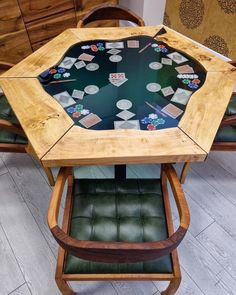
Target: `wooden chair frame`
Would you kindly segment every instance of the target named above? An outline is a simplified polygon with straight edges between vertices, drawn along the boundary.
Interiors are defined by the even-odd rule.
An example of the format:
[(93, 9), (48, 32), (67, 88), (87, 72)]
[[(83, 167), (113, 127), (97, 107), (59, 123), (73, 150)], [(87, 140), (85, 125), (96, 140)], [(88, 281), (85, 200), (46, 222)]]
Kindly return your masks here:
[[(0, 143), (0, 152), (21, 153), (26, 153), (28, 148), (28, 145), (26, 144)], [(21, 136), (26, 136), (22, 128), (19, 124), (15, 124), (9, 121), (4, 119), (0, 119), (0, 129), (6, 130), (8, 132), (21, 135)], [(43, 166), (43, 169), (48, 179), (50, 186), (54, 186), (55, 183), (53, 175), (51, 169)], [(4, 62), (0, 62), (0, 69), (5, 71), (6, 70), (10, 69), (10, 68), (15, 65), (8, 63)]]
[[(212, 151), (236, 151), (236, 142), (213, 142), (213, 144), (211, 148)], [(220, 123), (220, 128), (235, 124), (236, 124), (236, 115), (231, 115), (233, 116), (225, 116), (222, 120), (221, 125)], [(186, 162), (183, 167), (182, 170), (181, 174), (180, 179), (181, 184), (184, 184), (185, 181), (188, 173), (191, 166), (191, 162)], [(236, 61), (231, 61), (227, 62), (229, 63), (236, 67)], [(231, 94), (236, 95), (236, 91)]]
[(134, 23), (139, 26), (145, 26), (143, 19), (133, 12), (125, 7), (121, 6), (122, 5), (102, 4), (104, 5), (100, 5), (93, 9), (80, 20), (77, 25), (77, 28), (80, 28), (94, 21), (105, 20), (125, 20), (130, 21)]
[[(175, 293), (178, 288), (181, 281), (181, 275), (176, 248), (182, 240), (188, 228), (190, 220), (190, 216), (188, 206), (178, 178), (174, 169), (169, 163), (162, 165), (161, 179), (167, 223), (169, 238), (162, 241), (142, 243), (127, 243), (88, 241), (80, 241), (70, 238), (68, 234), (70, 223), (72, 200), (73, 177), (71, 168), (61, 168), (55, 186), (52, 196), (48, 212), (48, 225), (54, 237), (60, 245), (55, 278), (59, 288), (64, 295), (73, 295), (75, 294), (68, 284), (68, 281), (105, 280), (166, 280), (171, 282), (166, 290), (161, 293), (164, 295), (171, 295)], [(68, 252), (76, 256), (89, 260), (115, 263), (126, 262), (132, 262), (152, 260), (171, 253), (173, 264), (173, 273), (169, 274), (63, 274), (64, 262)], [(172, 216), (167, 187), (167, 180), (169, 180), (177, 206), (180, 218), (180, 225), (176, 232), (174, 230)], [(57, 223), (61, 199), (66, 180), (68, 180), (68, 187), (63, 220), (61, 229)]]

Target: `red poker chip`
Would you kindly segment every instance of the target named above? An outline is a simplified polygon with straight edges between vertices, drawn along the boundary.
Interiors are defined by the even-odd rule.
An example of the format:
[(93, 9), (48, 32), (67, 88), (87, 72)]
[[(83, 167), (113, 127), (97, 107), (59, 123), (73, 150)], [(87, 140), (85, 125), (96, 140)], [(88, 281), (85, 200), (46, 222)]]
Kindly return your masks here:
[(75, 112), (72, 114), (73, 118), (79, 118), (81, 115), (81, 113), (79, 112)]
[(57, 73), (57, 70), (53, 68), (54, 69), (51, 69), (49, 70), (50, 74), (54, 74)]
[(157, 47), (161, 48), (165, 48), (165, 45), (160, 45)]
[(191, 83), (198, 84), (201, 82), (199, 79), (195, 79), (191, 81), (193, 82)]
[(156, 130), (156, 126), (152, 124), (148, 124), (147, 127), (148, 130)]

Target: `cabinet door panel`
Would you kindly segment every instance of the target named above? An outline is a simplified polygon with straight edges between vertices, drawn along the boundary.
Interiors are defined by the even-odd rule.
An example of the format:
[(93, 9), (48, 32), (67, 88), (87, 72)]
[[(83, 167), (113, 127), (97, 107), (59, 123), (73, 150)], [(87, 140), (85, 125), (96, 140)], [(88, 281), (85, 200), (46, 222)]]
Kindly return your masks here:
[(29, 41), (28, 36), (25, 30), (20, 30), (22, 31), (19, 31), (3, 35), (0, 36), (0, 52), (1, 60), (4, 61), (12, 63), (17, 63), (27, 56), (32, 53), (32, 50)]
[(40, 42), (47, 39), (48, 40), (58, 35), (66, 29), (76, 27), (76, 22), (75, 11), (73, 10), (69, 10), (71, 11), (64, 12), (56, 16), (52, 16), (32, 22), (26, 25), (30, 40), (32, 44)]
[(72, 0), (18, 0), (20, 8), (21, 8), (23, 19), (24, 17), (24, 22), (28, 23), (29, 22), (45, 17), (65, 11), (74, 8), (74, 1)]
[(0, 0), (0, 35), (1, 35), (17, 31), (24, 29), (24, 24), (22, 19), (20, 10), (18, 6), (17, 0)]

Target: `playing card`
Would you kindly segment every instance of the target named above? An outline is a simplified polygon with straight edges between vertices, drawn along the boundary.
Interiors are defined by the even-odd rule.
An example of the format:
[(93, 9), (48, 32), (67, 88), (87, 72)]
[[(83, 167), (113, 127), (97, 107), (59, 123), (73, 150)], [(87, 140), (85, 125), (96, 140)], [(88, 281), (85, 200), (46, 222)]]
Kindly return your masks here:
[(106, 42), (106, 49), (118, 48), (119, 49), (124, 48), (124, 42)]
[(79, 120), (79, 123), (84, 126), (84, 127), (89, 128), (102, 121), (102, 119), (100, 117), (93, 113), (90, 113), (90, 114), (84, 117), (83, 119)]
[(188, 65), (185, 65), (181, 66), (175, 67), (176, 71), (180, 74), (187, 73), (194, 73), (194, 72), (193, 68)]
[(77, 58), (80, 60), (87, 61), (92, 61), (95, 56), (85, 53), (84, 53), (80, 54), (81, 55)]
[(62, 61), (58, 66), (59, 67), (67, 69), (70, 69), (72, 67), (76, 60), (76, 58), (69, 57), (65, 57)]
[(189, 99), (192, 94), (192, 92), (181, 88), (178, 88), (175, 93), (171, 99), (171, 101), (181, 104), (186, 105)]
[(73, 98), (81, 99), (82, 100), (84, 96), (84, 91), (74, 89), (72, 95)]
[(118, 117), (124, 120), (128, 120), (132, 118), (134, 115), (135, 117), (135, 114), (127, 110), (124, 110), (122, 111), (116, 115)]
[(127, 81), (129, 80), (126, 78), (122, 79), (109, 79), (112, 85), (113, 84), (115, 86), (119, 87), (120, 86), (126, 82)]
[(140, 127), (139, 120), (130, 120), (128, 121), (114, 121), (114, 128), (117, 129), (140, 129)]
[(139, 41), (137, 40), (127, 40), (127, 47), (130, 48), (139, 48)]
[(67, 91), (65, 91), (54, 95), (53, 96), (63, 107), (64, 108), (76, 103), (74, 99), (71, 97)]
[(188, 59), (184, 57), (184, 56), (177, 52), (174, 52), (167, 55), (167, 56), (172, 59), (172, 60), (178, 64), (182, 63), (186, 61), (188, 61)]
[(79, 61), (74, 64), (77, 69), (79, 69), (86, 66), (86, 63), (85, 62), (81, 60), (82, 61)]
[(126, 78), (125, 75), (125, 73), (110, 73), (109, 75), (109, 79), (122, 79)]
[(114, 48), (113, 48), (108, 51), (106, 52), (113, 55), (116, 54), (117, 54), (121, 52), (122, 51)]
[(168, 58), (162, 58), (161, 61), (162, 64), (168, 65), (172, 65), (172, 60)]
[(162, 110), (162, 112), (166, 113), (166, 114), (175, 119), (184, 112), (183, 111), (183, 110), (180, 109), (174, 105), (170, 103), (169, 104), (165, 106)]
[(164, 96), (168, 96), (174, 93), (174, 91), (171, 86), (167, 86), (169, 87), (162, 88), (161, 90)]

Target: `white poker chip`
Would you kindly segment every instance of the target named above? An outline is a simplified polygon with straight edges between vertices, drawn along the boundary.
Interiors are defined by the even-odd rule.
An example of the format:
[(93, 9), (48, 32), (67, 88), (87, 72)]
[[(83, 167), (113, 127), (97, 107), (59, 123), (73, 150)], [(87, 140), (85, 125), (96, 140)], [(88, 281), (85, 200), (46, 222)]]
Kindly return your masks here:
[(124, 99), (119, 100), (116, 104), (117, 108), (121, 109), (122, 110), (127, 110), (131, 108), (132, 106), (132, 102), (130, 100)]
[(85, 87), (84, 90), (87, 94), (95, 94), (99, 91), (99, 87), (95, 85), (89, 85)]
[(195, 74), (193, 75), (194, 79), (198, 79), (199, 76)]
[(151, 119), (157, 119), (158, 117), (158, 115), (153, 113), (151, 113), (151, 115), (150, 113), (148, 117)]
[(157, 83), (149, 83), (148, 85), (147, 83), (146, 89), (151, 92), (157, 92), (161, 89), (161, 85), (160, 85)]
[(81, 46), (81, 49), (86, 50), (86, 49), (90, 49), (90, 46), (89, 45), (88, 45)]
[(99, 69), (99, 65), (95, 63), (90, 63), (86, 65), (86, 69), (89, 71), (95, 71)]
[(177, 78), (181, 79), (182, 78), (182, 74), (179, 74), (178, 73)]
[(117, 55), (111, 55), (109, 58), (110, 61), (113, 62), (120, 62), (122, 60), (122, 56), (115, 54)]
[(161, 63), (157, 62), (151, 62), (149, 65), (150, 68), (154, 70), (158, 70), (162, 68), (163, 66)]
[(157, 45), (159, 44), (154, 43), (150, 46), (154, 48), (159, 46)]
[(84, 110), (81, 110), (80, 114), (81, 112), (81, 115), (87, 115), (91, 112), (87, 109), (82, 109)]
[(67, 72), (63, 74), (63, 77), (67, 78), (70, 77), (71, 74), (68, 72)]

